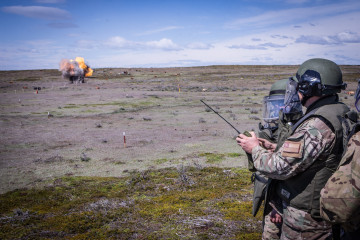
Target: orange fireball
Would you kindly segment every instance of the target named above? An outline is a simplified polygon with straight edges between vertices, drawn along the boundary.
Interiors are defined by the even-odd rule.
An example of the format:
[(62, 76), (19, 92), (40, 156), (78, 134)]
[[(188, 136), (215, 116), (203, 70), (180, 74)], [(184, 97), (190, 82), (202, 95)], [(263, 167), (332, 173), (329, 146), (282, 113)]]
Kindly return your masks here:
[(78, 62), (80, 68), (82, 68), (84, 70), (85, 76), (86, 77), (92, 76), (93, 71), (90, 67), (85, 64), (84, 59), (85, 58), (80, 57), (76, 57), (75, 61)]
[(61, 60), (59, 70), (62, 72), (63, 78), (69, 78), (69, 79), (71, 83), (78, 82), (84, 83), (84, 77), (88, 77), (93, 75), (93, 70), (84, 62), (84, 58), (80, 57), (76, 57), (76, 59), (74, 60), (65, 59)]

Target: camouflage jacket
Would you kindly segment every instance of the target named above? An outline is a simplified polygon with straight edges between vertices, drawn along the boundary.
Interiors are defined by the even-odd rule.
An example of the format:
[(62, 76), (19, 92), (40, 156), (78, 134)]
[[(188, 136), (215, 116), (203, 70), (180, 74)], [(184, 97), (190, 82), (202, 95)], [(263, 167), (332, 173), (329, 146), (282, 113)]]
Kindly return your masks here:
[(318, 118), (310, 118), (299, 127), (276, 152), (271, 152), (259, 146), (252, 149), (252, 157), (254, 161), (254, 166), (258, 171), (271, 178), (280, 180), (284, 180), (296, 175), (300, 172), (304, 171), (315, 162), (315, 161), (321, 154), (325, 155), (330, 153), (334, 143), (335, 135), (327, 124)]
[(333, 223), (338, 223), (342, 224), (343, 228), (348, 231), (354, 231), (360, 227), (360, 131), (359, 131), (349, 139), (347, 150), (341, 160), (338, 170), (330, 178), (321, 192), (320, 205), (320, 214), (324, 219)]
[[(347, 106), (339, 102), (337, 96), (329, 96), (318, 100), (309, 107), (306, 114), (303, 118), (298, 121), (299, 125), (295, 127), (295, 131), (288, 137), (276, 152), (271, 152), (264, 149), (259, 146), (253, 148), (252, 153), (255, 168), (260, 172), (271, 178), (281, 180), (285, 180), (297, 175), (310, 167), (317, 160), (327, 160), (332, 153), (340, 147), (336, 145), (340, 138), (334, 133), (339, 133), (338, 129), (342, 127), (339, 119), (350, 109)], [(333, 168), (336, 169), (337, 165)]]
[(291, 135), (277, 151), (272, 153), (258, 147), (253, 148), (252, 154), (255, 168), (260, 172), (269, 177), (281, 181), (277, 184), (276, 191), (278, 196), (289, 205), (301, 210), (309, 212), (315, 218), (320, 218), (320, 191), (324, 186), (326, 182), (338, 165), (342, 151), (340, 146), (342, 142), (341, 118), (349, 109), (347, 106), (337, 101), (337, 96), (330, 96), (319, 100), (309, 107), (306, 115), (294, 126), (295, 130)]

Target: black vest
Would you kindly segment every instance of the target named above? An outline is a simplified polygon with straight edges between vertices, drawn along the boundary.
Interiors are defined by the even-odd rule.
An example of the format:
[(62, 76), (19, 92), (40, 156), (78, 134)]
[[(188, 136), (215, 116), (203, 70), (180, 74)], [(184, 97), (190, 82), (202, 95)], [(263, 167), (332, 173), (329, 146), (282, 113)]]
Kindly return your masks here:
[(289, 205), (295, 208), (308, 212), (315, 218), (320, 218), (320, 192), (332, 174), (336, 169), (341, 159), (341, 156), (344, 150), (343, 147), (343, 136), (342, 119), (346, 112), (350, 110), (345, 104), (338, 102), (338, 96), (329, 96), (319, 100), (309, 107), (306, 114), (294, 125), (293, 134), (297, 128), (302, 125), (302, 123), (310, 118), (318, 118), (325, 122), (332, 130), (335, 134), (335, 143), (329, 154), (325, 155), (323, 152), (310, 167), (304, 171), (288, 179), (279, 182), (276, 189), (278, 196), (282, 199)]

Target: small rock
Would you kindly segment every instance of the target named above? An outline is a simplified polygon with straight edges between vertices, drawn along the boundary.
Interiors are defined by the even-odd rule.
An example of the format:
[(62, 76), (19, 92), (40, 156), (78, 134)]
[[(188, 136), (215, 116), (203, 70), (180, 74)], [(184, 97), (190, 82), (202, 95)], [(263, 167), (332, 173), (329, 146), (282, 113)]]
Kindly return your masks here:
[(256, 120), (260, 120), (260, 118), (256, 116), (252, 115), (251, 116), (250, 114), (249, 119)]
[(200, 118), (199, 121), (199, 123), (206, 123), (206, 120), (204, 118)]
[(90, 156), (89, 158), (85, 153), (81, 153), (80, 159), (82, 160), (80, 161), (86, 161), (86, 162), (90, 160)]

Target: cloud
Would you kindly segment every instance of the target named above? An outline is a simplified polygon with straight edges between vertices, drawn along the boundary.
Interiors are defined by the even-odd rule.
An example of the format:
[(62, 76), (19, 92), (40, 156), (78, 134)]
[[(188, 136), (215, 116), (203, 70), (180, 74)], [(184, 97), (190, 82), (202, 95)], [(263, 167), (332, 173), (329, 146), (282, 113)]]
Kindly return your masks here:
[(70, 19), (71, 17), (70, 13), (64, 10), (57, 8), (50, 7), (36, 6), (7, 6), (9, 7), (4, 7), (3, 6), (2, 11), (15, 14), (24, 16), (26, 17), (43, 19), (52, 20), (57, 20)]
[(135, 44), (119, 36), (116, 36), (109, 39), (109, 40), (105, 42), (105, 45), (111, 48), (132, 48), (136, 45)]
[(269, 48), (283, 48), (287, 46), (288, 45), (282, 45), (269, 42), (265, 43), (264, 43), (256, 45), (248, 45), (244, 44), (238, 45), (234, 45), (228, 46), (228, 48), (235, 49), (242, 49), (263, 50), (267, 50)]
[(62, 3), (66, 1), (67, 0), (35, 0), (35, 2), (43, 4), (53, 4)]
[(335, 41), (345, 43), (360, 43), (360, 35), (356, 33), (352, 32), (341, 32), (334, 36), (331, 36), (329, 37)]
[(166, 26), (168, 27), (164, 27), (159, 29), (151, 30), (138, 34), (139, 36), (148, 35), (149, 35), (162, 32), (178, 29), (182, 28), (183, 27), (175, 26)]
[(286, 44), (277, 44), (269, 42), (265, 43), (259, 45), (261, 46), (273, 48), (283, 48), (287, 46)]
[(154, 49), (167, 50), (165, 51), (181, 50), (181, 48), (171, 40), (166, 38), (164, 38), (158, 41), (140, 42), (129, 41), (124, 38), (119, 36), (116, 36), (109, 39), (109, 40), (104, 43), (104, 45), (111, 48), (120, 49), (131, 49), (135, 50)]
[[(166, 61), (165, 61), (161, 63), (157, 64), (157, 67), (180, 67), (185, 66), (183, 67), (192, 66), (202, 66), (204, 63), (202, 61), (194, 59), (176, 59), (178, 60)], [(145, 64), (141, 66), (143, 67), (153, 67), (153, 64), (149, 63), (150, 64)]]
[(298, 38), (297, 38), (295, 42), (298, 43), (314, 44), (321, 45), (339, 45), (349, 43), (360, 43), (360, 35), (356, 33), (350, 32), (342, 32), (335, 35), (326, 36), (306, 35), (302, 35)]
[(166, 50), (180, 50), (181, 48), (174, 43), (169, 39), (163, 38), (162, 40), (156, 41), (147, 42), (143, 45), (151, 48)]
[(213, 47), (211, 44), (208, 44), (200, 42), (191, 42), (193, 43), (189, 43), (186, 47), (190, 49), (200, 49), (204, 50), (209, 49)]
[(356, 58), (350, 57), (346, 55), (342, 55), (336, 54), (335, 57), (338, 60), (336, 61), (343, 62), (352, 62), (357, 63), (359, 60)]
[(250, 45), (243, 44), (239, 45), (234, 45), (228, 46), (228, 48), (233, 49), (244, 49), (255, 50), (253, 49), (262, 50), (266, 50), (267, 48), (263, 46), (257, 45)]
[(310, 0), (286, 0), (285, 2), (289, 4), (302, 4), (308, 2), (310, 2)]
[(291, 37), (284, 35), (275, 34), (270, 36), (272, 37), (270, 38), (279, 39), (291, 39)]
[(43, 39), (45, 40), (37, 40), (25, 41), (24, 44), (27, 45), (35, 47), (34, 46), (41, 48), (45, 48), (49, 46), (53, 47), (57, 43), (51, 40), (49, 40)]
[(298, 22), (304, 22), (325, 17), (332, 16), (354, 11), (360, 9), (360, 2), (351, 2), (347, 4), (340, 3), (338, 4), (325, 5), (302, 8), (294, 8), (275, 11), (268, 11), (256, 16), (245, 18), (241, 18), (225, 24), (225, 28), (231, 29), (252, 28), (266, 28), (270, 26), (274, 26)]
[(259, 38), (252, 38), (252, 41), (257, 41), (255, 42), (260, 41), (262, 40)]
[(53, 22), (55, 23), (50, 23), (46, 25), (49, 26), (51, 28), (59, 29), (72, 28), (78, 28), (78, 25), (77, 25), (73, 23), (69, 23)]
[[(24, 58), (31, 58), (36, 56), (34, 55), (29, 55), (26, 53), (34, 53), (46, 55), (48, 54), (52, 55), (57, 51), (58, 47), (54, 41), (43, 39), (45, 40), (41, 40), (25, 41), (17, 42), (14, 44), (6, 45), (1, 47), (2, 50), (7, 49), (5, 50), (11, 54), (5, 57), (15, 58), (17, 57)], [(0, 56), (3, 57), (5, 56)]]

